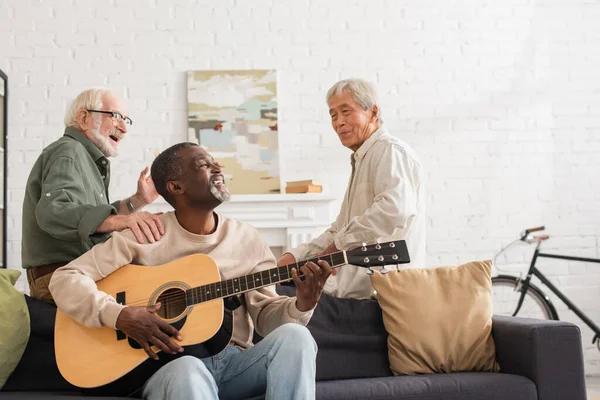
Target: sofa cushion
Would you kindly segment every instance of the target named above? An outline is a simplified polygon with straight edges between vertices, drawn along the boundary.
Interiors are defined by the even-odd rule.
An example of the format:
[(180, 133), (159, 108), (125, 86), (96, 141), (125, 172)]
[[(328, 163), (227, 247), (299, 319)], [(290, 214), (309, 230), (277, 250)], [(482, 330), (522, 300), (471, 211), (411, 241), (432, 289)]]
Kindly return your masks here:
[(383, 311), (383, 322), (388, 333), (389, 361), (394, 374), (444, 373), (466, 371), (487, 371), (494, 372), (499, 370), (492, 333), (492, 320), (493, 310), (490, 261), (472, 262), (454, 267), (442, 267), (426, 269), (409, 269), (393, 270), (384, 275), (378, 271), (371, 275), (371, 281), (377, 293), (377, 298)]
[[(318, 346), (316, 376), (317, 381), (324, 380), (392, 376), (387, 356), (387, 333), (383, 325), (381, 309), (376, 300), (362, 300), (337, 298), (323, 293), (307, 327), (313, 336)], [(282, 295), (295, 296), (295, 286), (278, 286), (276, 290)]]
[(54, 351), (54, 327), (56, 312), (56, 307), (37, 299), (24, 295), (31, 321), (31, 330), (25, 351), (18, 365), (1, 390), (6, 391), (78, 391), (75, 387), (68, 383), (61, 375), (57, 366)]
[(30, 332), (30, 319), (23, 293), (20, 292), (13, 286), (21, 274), (21, 272), (16, 270), (0, 269), (0, 303), (3, 307), (0, 307), (0, 387), (1, 389), (19, 362), (25, 350)]
[(537, 400), (537, 393), (535, 384), (530, 380), (521, 376), (497, 373), (476, 372), (468, 373), (437, 374), (410, 376), (403, 376), (318, 382), (316, 389), (316, 399), (338, 400), (357, 400), (361, 399), (378, 400), (386, 399), (445, 400)]

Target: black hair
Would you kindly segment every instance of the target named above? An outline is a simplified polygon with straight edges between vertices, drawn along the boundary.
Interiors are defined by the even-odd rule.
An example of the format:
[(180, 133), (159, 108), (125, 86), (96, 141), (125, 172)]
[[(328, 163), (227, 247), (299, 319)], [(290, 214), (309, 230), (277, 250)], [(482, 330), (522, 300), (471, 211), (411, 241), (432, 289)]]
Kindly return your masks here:
[(183, 159), (179, 155), (179, 151), (182, 149), (198, 146), (198, 144), (191, 142), (182, 142), (169, 147), (158, 155), (153, 162), (151, 168), (151, 175), (157, 191), (170, 205), (174, 207), (174, 200), (169, 193), (167, 189), (167, 183), (181, 178), (184, 171)]

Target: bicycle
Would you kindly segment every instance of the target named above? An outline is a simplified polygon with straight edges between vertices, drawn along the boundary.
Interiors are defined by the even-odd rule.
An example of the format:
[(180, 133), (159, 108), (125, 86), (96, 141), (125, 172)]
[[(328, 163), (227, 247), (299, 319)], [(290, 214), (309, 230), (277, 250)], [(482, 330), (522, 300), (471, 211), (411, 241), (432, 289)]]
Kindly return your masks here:
[[(531, 244), (536, 242), (536, 247), (525, 279), (511, 275), (498, 275), (492, 278), (492, 285), (494, 292), (494, 312), (500, 314), (537, 318), (559, 320), (558, 314), (551, 300), (541, 289), (531, 282), (533, 276), (537, 277), (548, 288), (596, 334), (591, 341), (600, 349), (600, 328), (563, 293), (554, 285), (548, 279), (535, 265), (539, 257), (583, 262), (600, 263), (600, 259), (578, 257), (566, 255), (542, 253), (540, 249), (543, 242), (549, 239), (549, 235), (534, 236), (530, 233), (546, 230), (544, 226), (528, 229), (521, 232), (520, 237), (503, 248), (494, 257), (494, 265), (497, 257), (516, 242), (521, 241)], [(508, 301), (501, 297), (500, 292), (507, 288), (513, 292), (509, 294)], [(497, 306), (507, 305), (508, 311), (504, 313)], [(518, 298), (515, 293), (519, 294)]]

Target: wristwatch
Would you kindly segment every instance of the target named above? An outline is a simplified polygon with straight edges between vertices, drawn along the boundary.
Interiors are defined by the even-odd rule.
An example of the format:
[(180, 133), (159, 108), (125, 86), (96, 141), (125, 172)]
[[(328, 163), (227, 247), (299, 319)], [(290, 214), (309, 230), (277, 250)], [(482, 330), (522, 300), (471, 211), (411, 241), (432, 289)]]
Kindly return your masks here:
[(128, 198), (126, 202), (127, 207), (128, 209), (131, 213), (135, 212), (136, 209), (131, 200), (131, 198)]

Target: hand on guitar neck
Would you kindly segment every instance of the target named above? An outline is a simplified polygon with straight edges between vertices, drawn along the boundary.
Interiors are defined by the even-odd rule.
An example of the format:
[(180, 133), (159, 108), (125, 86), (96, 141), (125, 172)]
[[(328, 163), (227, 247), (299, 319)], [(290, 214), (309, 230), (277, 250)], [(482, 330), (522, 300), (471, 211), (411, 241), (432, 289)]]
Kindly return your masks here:
[[(285, 253), (277, 262), (277, 266), (283, 266), (293, 264), (297, 262), (294, 256), (290, 253)], [(332, 253), (339, 252), (334, 243), (332, 243), (329, 247), (316, 255), (318, 257), (324, 256)], [(331, 268), (331, 275), (336, 277), (337, 272), (336, 268)]]
[(310, 310), (316, 306), (322, 293), (326, 281), (331, 274), (332, 270), (327, 261), (319, 260), (318, 265), (312, 262), (308, 262), (301, 267), (300, 270), (306, 278), (303, 280), (299, 277), (298, 272), (294, 267), (292, 270), (292, 276), (296, 286), (296, 307), (299, 311), (304, 312)]
[[(317, 266), (314, 262), (309, 262), (300, 267), (300, 271), (305, 275), (305, 279), (301, 280), (295, 268), (292, 271), (293, 280), (296, 285), (296, 306), (299, 311), (307, 311), (315, 307), (319, 300), (323, 290), (326, 281), (330, 275), (336, 276), (336, 270), (332, 268), (326, 261), (320, 260)], [(289, 253), (285, 253), (278, 261), (277, 266), (283, 266), (297, 263), (295, 257)], [(329, 254), (329, 250), (333, 248), (333, 252), (338, 251), (333, 243), (330, 247), (317, 255), (319, 257), (325, 254)]]
[(158, 355), (152, 351), (150, 346), (154, 345), (161, 350), (169, 354), (175, 354), (183, 351), (183, 348), (172, 340), (170, 336), (178, 338), (181, 342), (182, 338), (178, 330), (156, 316), (156, 312), (160, 307), (160, 302), (151, 307), (125, 307), (120, 313), (116, 322), (116, 328), (138, 342), (152, 359), (158, 360)]

